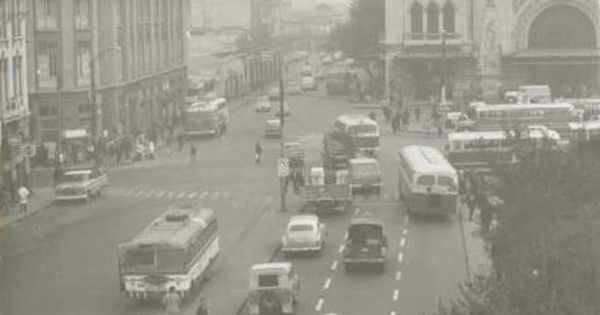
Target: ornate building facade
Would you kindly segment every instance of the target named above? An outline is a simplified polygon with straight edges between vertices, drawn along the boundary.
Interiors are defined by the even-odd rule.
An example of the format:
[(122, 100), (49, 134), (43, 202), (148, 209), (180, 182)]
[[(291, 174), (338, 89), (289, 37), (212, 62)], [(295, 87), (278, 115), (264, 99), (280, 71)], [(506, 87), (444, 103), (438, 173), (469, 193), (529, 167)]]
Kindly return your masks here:
[(386, 0), (386, 52), (390, 74), (389, 85), (394, 95), (410, 96), (417, 100), (439, 99), (443, 84), (446, 88), (448, 98), (465, 100), (474, 98), (497, 99), (503, 92), (525, 84), (547, 84), (551, 86), (554, 96), (584, 96), (597, 93), (600, 82), (600, 18), (599, 1), (593, 0)]

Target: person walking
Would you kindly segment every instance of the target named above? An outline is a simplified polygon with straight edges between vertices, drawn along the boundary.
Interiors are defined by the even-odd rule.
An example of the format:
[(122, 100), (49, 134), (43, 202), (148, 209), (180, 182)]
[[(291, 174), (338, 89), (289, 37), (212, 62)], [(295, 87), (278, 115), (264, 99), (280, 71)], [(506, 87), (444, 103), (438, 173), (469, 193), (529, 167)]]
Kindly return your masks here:
[(386, 124), (387, 123), (389, 123), (391, 118), (392, 113), (390, 108), (389, 105), (385, 104), (382, 107), (382, 109)]
[(23, 213), (27, 213), (28, 209), (28, 198), (30, 194), (30, 191), (24, 186), (26, 185), (20, 185), (22, 186), (18, 189), (18, 193), (20, 200), (20, 212)]
[(178, 144), (178, 148), (179, 152), (182, 152), (184, 147), (184, 137), (183, 133), (179, 133), (177, 136)]
[(191, 144), (190, 147), (190, 157), (191, 165), (195, 165), (196, 164), (196, 160), (197, 150), (195, 145), (193, 144)]
[(410, 120), (410, 114), (409, 110), (405, 110), (402, 115), (402, 127), (404, 130), (408, 129), (409, 124)]
[(175, 287), (171, 286), (168, 292), (163, 296), (162, 301), (163, 306), (164, 304), (165, 310), (167, 315), (176, 315), (180, 313), (180, 309), (182, 302), (181, 298), (177, 292), (175, 291)]
[(414, 109), (415, 118), (418, 123), (420, 120), (421, 112), (421, 108), (418, 106), (417, 105)]
[(155, 159), (155, 152), (156, 148), (155, 146), (155, 142), (151, 140), (148, 145), (149, 156), (151, 160)]
[(208, 300), (203, 296), (201, 297), (200, 298), (198, 307), (196, 310), (196, 315), (209, 315), (210, 313), (209, 314)]
[(476, 199), (474, 195), (472, 194), (467, 194), (466, 197), (466, 204), (469, 211), (469, 216), (468, 214), (469, 220), (470, 221), (474, 220), (473, 219), (473, 217), (476, 207)]
[(260, 142), (260, 140), (256, 140), (258, 141), (255, 144), (255, 161), (258, 165), (259, 164), (261, 163), (261, 159), (263, 151), (262, 145)]
[(391, 125), (393, 133), (396, 133), (398, 130), (400, 126), (400, 115), (398, 111), (396, 111), (393, 116), (391, 121)]

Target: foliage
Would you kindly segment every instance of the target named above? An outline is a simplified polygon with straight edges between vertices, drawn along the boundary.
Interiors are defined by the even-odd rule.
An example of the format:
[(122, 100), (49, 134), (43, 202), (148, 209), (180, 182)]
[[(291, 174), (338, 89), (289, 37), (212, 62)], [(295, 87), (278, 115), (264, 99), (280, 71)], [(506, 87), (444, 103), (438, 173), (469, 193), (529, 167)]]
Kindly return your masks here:
[(507, 205), (499, 217), (500, 224), (490, 235), (492, 263), (496, 272), (487, 279), (482, 293), (464, 290), (461, 299), (449, 308), (441, 308), (438, 314), (485, 315), (583, 315), (600, 314), (600, 288), (599, 284), (600, 250), (600, 162), (597, 145), (575, 146), (567, 151), (557, 151), (538, 149), (520, 152), (524, 162), (511, 168), (495, 169), (505, 183), (501, 194)]
[(345, 52), (351, 56), (359, 56), (379, 52), (380, 50), (380, 41), (384, 33), (385, 23), (385, 0), (354, 0), (349, 11), (349, 21), (343, 24), (337, 25), (332, 32), (332, 41), (337, 49)]

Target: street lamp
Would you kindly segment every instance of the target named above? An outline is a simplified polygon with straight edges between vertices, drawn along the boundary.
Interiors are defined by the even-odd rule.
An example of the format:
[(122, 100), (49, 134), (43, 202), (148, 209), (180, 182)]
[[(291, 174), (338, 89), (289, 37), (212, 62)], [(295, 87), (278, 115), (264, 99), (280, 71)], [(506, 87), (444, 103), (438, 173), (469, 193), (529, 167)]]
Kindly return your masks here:
[(105, 49), (101, 51), (90, 59), (89, 64), (91, 78), (90, 81), (90, 88), (92, 111), (92, 129), (91, 131), (92, 135), (92, 139), (95, 141), (98, 135), (98, 130), (99, 124), (98, 120), (99, 116), (98, 110), (96, 102), (95, 74), (95, 61), (102, 56), (107, 53), (111, 51), (121, 52), (121, 47), (117, 46), (110, 46)]

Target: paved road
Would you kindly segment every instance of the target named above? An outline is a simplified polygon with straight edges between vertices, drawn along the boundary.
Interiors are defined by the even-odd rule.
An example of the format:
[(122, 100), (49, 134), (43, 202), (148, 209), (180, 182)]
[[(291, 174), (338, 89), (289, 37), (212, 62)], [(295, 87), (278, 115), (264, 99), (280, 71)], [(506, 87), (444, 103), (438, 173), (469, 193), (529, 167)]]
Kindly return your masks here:
[[(262, 134), (267, 114), (256, 114), (250, 106), (234, 112), (228, 134), (218, 139), (198, 141), (199, 157), (197, 165), (190, 167), (187, 152), (167, 154), (164, 150), (158, 159), (110, 170), (110, 188), (103, 197), (88, 205), (54, 205), (44, 212), (0, 233), (4, 257), (0, 264), (0, 313), (12, 315), (49, 314), (161, 314), (159, 305), (132, 303), (119, 295), (116, 256), (117, 245), (130, 239), (171, 203), (196, 202), (216, 210), (220, 222), (222, 255), (217, 274), (205, 285), (204, 292), (209, 298), (216, 314), (234, 314), (245, 298), (247, 281), (246, 272), (252, 263), (267, 261), (277, 247), (285, 223), (300, 207), (300, 200), (295, 196), (289, 196), (287, 213), (280, 212), (275, 162), (280, 150), (277, 140), (265, 140), (265, 160), (260, 166), (253, 163), (253, 144)], [(382, 150), (379, 155), (385, 175), (381, 197), (357, 201), (357, 211), (369, 211), (384, 218), (390, 242), (390, 264), (384, 274), (345, 275), (339, 265), (339, 250), (349, 216), (334, 216), (325, 218), (328, 228), (327, 250), (322, 257), (294, 260), (302, 278), (302, 295), (297, 314), (324, 314), (330, 312), (345, 314), (418, 314), (434, 309), (439, 299), (444, 299), (455, 292), (456, 284), (466, 276), (457, 220), (438, 222), (413, 222), (406, 219), (404, 210), (397, 197), (395, 160), (397, 148), (408, 143), (429, 143), (437, 146), (442, 145), (438, 139), (412, 134), (391, 134), (385, 126), (382, 130)], [(320, 91), (289, 99), (293, 113), (286, 125), (286, 137), (300, 140), (308, 148), (310, 159), (317, 163), (322, 134), (339, 114), (351, 112), (364, 112), (350, 103), (320, 97)], [(190, 314), (192, 302), (185, 311)]]

